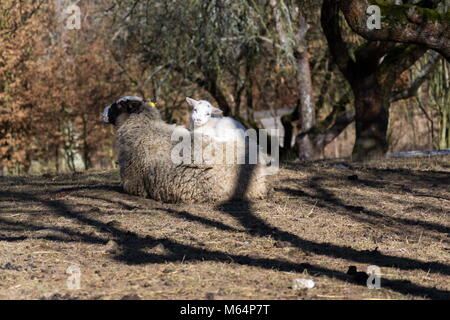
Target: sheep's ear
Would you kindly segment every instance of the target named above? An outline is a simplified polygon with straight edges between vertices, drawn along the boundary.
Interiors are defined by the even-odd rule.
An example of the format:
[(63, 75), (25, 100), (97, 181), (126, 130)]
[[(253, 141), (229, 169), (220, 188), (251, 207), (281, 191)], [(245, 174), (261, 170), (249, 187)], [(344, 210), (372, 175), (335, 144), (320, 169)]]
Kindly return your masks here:
[(137, 113), (141, 111), (143, 104), (143, 102), (137, 101), (129, 101), (131, 102), (127, 105), (127, 109), (128, 113)]
[(221, 109), (214, 107), (212, 107), (212, 114), (220, 115), (224, 113), (223, 112)]
[(124, 112), (129, 113), (127, 114), (138, 113), (143, 110), (142, 109), (143, 103), (140, 101), (126, 100), (122, 100), (124, 101), (120, 101), (118, 104)]
[(189, 105), (193, 107), (198, 104), (198, 101), (194, 99), (187, 97), (186, 100)]

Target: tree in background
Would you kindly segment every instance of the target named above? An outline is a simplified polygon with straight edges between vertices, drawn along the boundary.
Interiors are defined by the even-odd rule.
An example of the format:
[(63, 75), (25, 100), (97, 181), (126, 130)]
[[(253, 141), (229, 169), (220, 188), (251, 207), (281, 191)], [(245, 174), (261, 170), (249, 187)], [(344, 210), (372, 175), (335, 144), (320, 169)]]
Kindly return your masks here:
[[(432, 73), (428, 80), (424, 84), (419, 91), (416, 98), (420, 109), (422, 111), (430, 125), (431, 140), (433, 148), (438, 149), (450, 149), (450, 64), (442, 59), (435, 64), (436, 72)], [(422, 68), (426, 69), (427, 65)], [(439, 133), (435, 136), (436, 131)]]
[[(286, 158), (294, 156), (301, 159), (317, 159), (321, 157), (325, 146), (331, 142), (353, 121), (354, 111), (348, 108), (350, 99), (345, 86), (339, 85), (342, 81), (333, 82), (337, 75), (330, 62), (330, 58), (326, 50), (323, 50), (326, 42), (322, 35), (316, 31), (320, 28), (320, 23), (316, 18), (320, 10), (320, 3), (313, 1), (270, 1), (274, 11), (275, 26), (277, 31), (274, 41), (291, 57), (290, 61), (295, 70), (299, 98), (297, 106), (292, 113), (281, 118), (285, 130), (284, 143), (281, 154)], [(290, 142), (295, 136), (295, 145), (291, 147)], [(320, 90), (314, 90), (314, 87), (320, 87)], [(319, 54), (322, 50), (323, 54)]]
[(103, 19), (103, 9), (93, 4), (83, 7), (84, 17), (89, 17), (91, 21), (84, 20), (81, 30), (68, 30), (60, 18), (60, 14), (52, 3), (47, 3), (22, 27), (6, 40), (2, 51), (1, 62), (4, 87), (0, 96), (0, 105), (2, 109), (0, 120), (1, 140), (0, 158), (2, 159), (2, 166), (27, 172), (33, 161), (39, 162), (45, 171), (52, 163), (55, 171), (59, 171), (61, 163), (73, 172), (80, 167), (76, 162), (81, 162), (85, 170), (89, 169), (103, 157), (113, 160), (112, 153), (112, 142), (110, 129), (102, 124), (100, 114), (104, 107), (122, 95), (127, 89), (127, 83), (123, 80), (119, 70), (106, 53), (107, 47), (102, 35), (105, 33), (106, 23)]
[[(330, 51), (337, 65), (351, 86), (355, 100), (356, 118), (356, 139), (352, 155), (357, 159), (369, 158), (382, 156), (387, 152), (388, 146), (387, 133), (389, 121), (389, 107), (395, 95), (394, 88), (396, 81), (400, 75), (414, 64), (427, 52), (428, 48), (422, 45), (412, 44), (400, 44), (395, 41), (395, 37), (390, 41), (369, 41), (358, 47), (354, 52), (350, 51), (348, 45), (342, 36), (342, 25), (339, 15), (339, 4), (347, 3), (329, 0), (323, 0), (322, 19), (323, 30), (327, 38)], [(395, 16), (389, 16), (389, 12), (385, 12), (387, 21), (395, 21)], [(437, 1), (428, 4), (432, 7), (437, 7)], [(398, 99), (408, 98), (408, 95), (397, 96)], [(349, 8), (343, 5), (344, 11)], [(405, 90), (412, 93), (414, 90)]]
[[(285, 129), (284, 153), (294, 153), (302, 158), (319, 158), (325, 145), (333, 140), (351, 121), (351, 117), (344, 122), (340, 117), (346, 110), (348, 95), (334, 103), (335, 95), (327, 92), (343, 88), (336, 84), (343, 83), (330, 81), (335, 70), (324, 72), (319, 69), (328, 63), (323, 36), (311, 49), (306, 43), (314, 37), (307, 38), (308, 25), (302, 11), (309, 10), (311, 18), (317, 15), (320, 8), (315, 1), (239, 1), (217, 0), (205, 2), (196, 0), (167, 2), (130, 1), (116, 2), (116, 22), (113, 35), (115, 52), (121, 52), (122, 47), (135, 49), (143, 70), (147, 70), (146, 76), (134, 81), (145, 93), (150, 91), (151, 84), (156, 84), (160, 88), (171, 87), (178, 99), (182, 91), (206, 93), (213, 98), (226, 115), (232, 115), (249, 127), (260, 127), (253, 117), (254, 110), (271, 110), (275, 116), (275, 109), (297, 106), (292, 114), (282, 119)], [(291, 150), (291, 137), (300, 133), (295, 148)], [(321, 86), (321, 93), (316, 95), (312, 87), (317, 84)], [(155, 100), (163, 99), (167, 102), (168, 96), (154, 96)], [(130, 65), (118, 57), (118, 63), (122, 66)], [(309, 50), (314, 50), (315, 54), (311, 62)], [(313, 74), (310, 70), (310, 64), (315, 68)], [(320, 103), (317, 112), (315, 101)], [(317, 36), (317, 31), (308, 33)], [(332, 111), (328, 106), (333, 103)], [(319, 25), (316, 18), (315, 25)]]
[[(214, 99), (226, 115), (233, 115), (249, 126), (256, 126), (251, 114), (261, 100), (257, 98), (268, 86), (267, 80), (274, 80), (273, 68), (277, 68), (275, 63), (262, 59), (270, 54), (271, 44), (264, 41), (267, 30), (264, 18), (266, 11), (263, 5), (251, 6), (248, 2), (222, 0), (206, 1), (189, 0), (185, 1), (162, 2), (134, 1), (120, 1), (116, 8), (115, 51), (119, 52), (125, 47), (134, 48), (148, 71), (148, 76), (143, 83), (154, 84), (160, 87), (167, 86), (171, 83), (195, 86), (197, 91), (206, 93)], [(243, 105), (248, 116), (243, 118), (240, 111)], [(154, 96), (155, 100), (165, 99), (168, 97)], [(278, 80), (280, 87), (286, 87)], [(156, 89), (155, 94), (162, 90)], [(261, 81), (256, 83), (256, 79)]]
[(30, 80), (27, 76), (28, 67), (26, 63), (35, 58), (33, 50), (34, 39), (40, 35), (40, 19), (44, 6), (43, 1), (26, 1), (22, 2), (10, 1), (2, 2), (0, 9), (0, 37), (2, 45), (0, 49), (0, 157), (1, 161), (0, 167), (13, 168), (22, 165), (27, 168), (31, 165), (31, 154), (36, 146), (36, 142), (32, 140), (31, 117), (33, 106), (23, 97), (16, 93), (29, 87)]
[[(7, 167), (9, 172), (25, 172), (38, 163), (42, 170), (74, 170), (103, 166), (108, 167), (114, 163), (112, 131), (100, 122), (100, 111), (121, 95), (139, 95), (156, 102), (166, 121), (185, 124), (189, 110), (184, 100), (187, 95), (208, 99), (250, 128), (262, 127), (254, 113), (264, 110), (265, 115), (276, 117), (280, 109), (293, 110), (281, 118), (285, 133), (282, 155), (288, 158), (313, 159), (322, 158), (325, 147), (356, 119), (356, 143), (353, 151), (356, 158), (375, 157), (386, 153), (389, 141), (389, 108), (392, 103), (419, 95), (417, 99), (408, 99), (412, 109), (416, 103), (432, 125), (431, 132), (439, 132), (434, 145), (443, 148), (448, 146), (448, 64), (438, 53), (445, 55), (445, 48), (438, 48), (440, 39), (427, 44), (424, 38), (413, 40), (414, 26), (422, 21), (424, 29), (432, 35), (436, 30), (447, 31), (444, 1), (404, 1), (404, 5), (392, 7), (393, 1), (359, 1), (360, 5), (378, 2), (394, 37), (389, 42), (382, 33), (365, 34), (361, 29), (361, 5), (356, 12), (348, 4), (353, 1), (260, 0), (250, 1), (219, 0), (205, 1), (196, 0), (152, 1), (136, 0), (77, 2), (82, 12), (81, 30), (70, 30), (65, 27), (65, 17), (62, 13), (68, 1), (5, 1), (0, 4), (0, 161), (0, 170)], [(410, 34), (409, 38), (399, 39), (393, 22), (397, 14), (406, 15), (413, 23), (402, 20)], [(429, 12), (438, 29), (433, 29), (426, 17)]]
[[(450, 63), (450, 18), (449, 4), (447, 0), (408, 0), (400, 1), (378, 0), (336, 0), (345, 16), (348, 23), (354, 31), (368, 40), (375, 41), (392, 41), (419, 45), (437, 51)], [(367, 29), (367, 16), (366, 11), (369, 5), (376, 5), (380, 7), (381, 13), (384, 17), (381, 28), (371, 29)]]

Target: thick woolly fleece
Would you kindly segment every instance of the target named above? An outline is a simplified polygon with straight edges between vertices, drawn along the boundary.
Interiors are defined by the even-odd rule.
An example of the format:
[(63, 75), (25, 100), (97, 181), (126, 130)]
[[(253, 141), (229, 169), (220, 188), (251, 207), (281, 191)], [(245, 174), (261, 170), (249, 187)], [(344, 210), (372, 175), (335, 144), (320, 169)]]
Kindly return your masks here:
[(261, 165), (215, 164), (210, 165), (182, 164), (174, 164), (171, 158), (171, 150), (178, 142), (171, 141), (171, 136), (176, 126), (165, 123), (156, 108), (146, 108), (141, 112), (132, 114), (117, 127), (118, 139), (118, 160), (123, 188), (128, 193), (170, 203), (191, 203), (225, 201), (235, 199), (255, 199), (264, 197), (267, 193), (267, 184)]

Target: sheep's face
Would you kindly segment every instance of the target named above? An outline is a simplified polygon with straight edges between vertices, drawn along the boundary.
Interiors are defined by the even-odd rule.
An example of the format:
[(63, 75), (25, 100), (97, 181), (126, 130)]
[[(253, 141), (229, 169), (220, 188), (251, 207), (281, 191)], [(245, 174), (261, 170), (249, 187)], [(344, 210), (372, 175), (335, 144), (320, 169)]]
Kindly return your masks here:
[(186, 98), (186, 100), (191, 107), (193, 108), (191, 114), (191, 121), (195, 127), (199, 127), (204, 125), (208, 122), (212, 115), (218, 115), (224, 113), (220, 109), (213, 107), (208, 101), (202, 100), (198, 101), (190, 98)]
[(110, 123), (118, 127), (130, 116), (130, 114), (136, 113), (140, 113), (145, 107), (145, 102), (142, 98), (136, 97), (123, 97), (105, 108), (102, 115), (105, 122)]

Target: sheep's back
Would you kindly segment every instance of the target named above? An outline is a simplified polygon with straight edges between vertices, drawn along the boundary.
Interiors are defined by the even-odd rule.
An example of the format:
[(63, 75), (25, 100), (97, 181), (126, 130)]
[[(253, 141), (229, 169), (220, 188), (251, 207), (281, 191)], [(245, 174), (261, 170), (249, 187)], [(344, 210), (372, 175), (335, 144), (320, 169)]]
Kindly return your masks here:
[(219, 165), (175, 164), (171, 158), (171, 152), (175, 142), (171, 142), (171, 136), (175, 127), (167, 124), (162, 121), (151, 120), (137, 117), (130, 117), (124, 125), (118, 131), (119, 137), (118, 141), (119, 161), (122, 185), (126, 192), (134, 195), (146, 197), (165, 202), (210, 202), (233, 199), (244, 198), (250, 199), (263, 197), (266, 193), (266, 184), (259, 165)]

